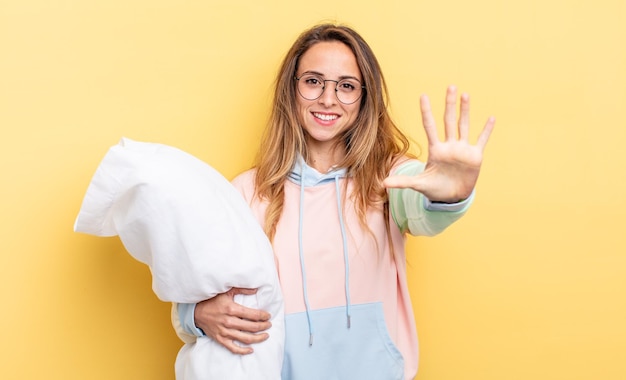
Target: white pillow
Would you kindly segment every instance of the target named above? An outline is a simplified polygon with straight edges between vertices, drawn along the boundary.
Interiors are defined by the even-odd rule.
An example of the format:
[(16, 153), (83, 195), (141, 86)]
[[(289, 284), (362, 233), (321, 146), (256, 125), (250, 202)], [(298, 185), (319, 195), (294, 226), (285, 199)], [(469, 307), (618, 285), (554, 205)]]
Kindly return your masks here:
[(119, 236), (129, 254), (151, 268), (154, 293), (163, 301), (182, 303), (196, 303), (227, 291), (232, 287), (257, 288), (257, 295), (237, 297), (238, 301), (246, 306), (265, 310), (272, 315), (272, 328), (268, 331), (271, 339), (254, 346), (255, 354), (242, 356), (232, 354), (220, 345), (205, 337), (182, 348), (177, 361), (177, 379), (279, 379), (284, 345), (284, 308), (271, 245), (247, 204), (237, 190), (218, 172), (206, 163), (178, 149), (161, 144), (138, 142), (123, 137), (118, 145), (111, 147), (98, 167), (88, 188), (74, 227), (74, 231), (100, 236)]

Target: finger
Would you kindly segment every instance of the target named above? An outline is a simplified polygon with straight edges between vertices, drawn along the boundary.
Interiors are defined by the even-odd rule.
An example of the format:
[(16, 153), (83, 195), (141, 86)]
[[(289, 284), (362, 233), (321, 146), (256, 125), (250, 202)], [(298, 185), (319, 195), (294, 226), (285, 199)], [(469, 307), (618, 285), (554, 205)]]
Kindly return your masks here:
[(252, 348), (253, 347), (242, 346), (238, 345), (232, 340), (226, 340), (224, 341), (217, 341), (220, 343), (225, 347), (231, 352), (234, 354), (245, 355), (246, 355), (250, 354), (254, 352)]
[(412, 188), (417, 190), (418, 182), (416, 179), (417, 177), (412, 176), (394, 175), (395, 176), (390, 176), (386, 178), (383, 182), (383, 186), (387, 188)]
[(478, 139), (477, 144), (481, 149), (483, 151), (485, 147), (495, 126), (495, 117), (491, 116), (487, 121)]
[(268, 339), (270, 334), (264, 332), (258, 333), (272, 326), (268, 323), (257, 323), (255, 324), (264, 327), (250, 327), (256, 323), (254, 323), (243, 321), (236, 318), (229, 318), (227, 322), (220, 328), (221, 332), (215, 336), (215, 340), (224, 346), (232, 352), (236, 354), (248, 354), (253, 352), (253, 349), (249, 345), (260, 343)]
[(433, 145), (440, 140), (438, 140), (436, 124), (432, 114), (430, 103), (427, 95), (422, 95), (420, 98), (420, 106), (421, 110), (422, 122), (429, 144), (429, 145)]
[(271, 322), (267, 321), (263, 321), (259, 322), (247, 320), (235, 317), (229, 317), (224, 322), (224, 327), (229, 330), (234, 330), (241, 331), (247, 333), (257, 333), (265, 331), (271, 328)]
[(245, 345), (250, 345), (260, 343), (268, 339), (269, 335), (268, 333), (252, 334), (239, 331), (233, 332), (233, 340), (237, 342), (243, 343)]
[(495, 127), (495, 117), (491, 116), (487, 121), (481, 133), (478, 138), (476, 146), (477, 145), (482, 150), (484, 150), (492, 132), (494, 127)]
[(233, 295), (238, 294), (242, 294), (249, 295), (256, 294), (257, 290), (258, 289), (242, 288), (232, 288), (227, 292)]
[[(255, 321), (268, 321), (271, 317), (271, 315), (265, 311), (257, 309), (248, 308), (234, 301), (229, 307), (228, 314), (234, 316), (244, 319)], [(257, 289), (238, 288), (233, 288), (228, 291), (228, 293), (233, 301), (236, 294), (251, 295), (256, 294)]]
[(469, 95), (465, 93), (461, 95), (460, 115), (459, 119), (458, 126), (459, 139), (463, 141), (469, 141), (469, 115), (470, 105), (469, 101), (470, 101)]
[(264, 333), (255, 334), (244, 331), (233, 329), (227, 329), (223, 334), (219, 335), (215, 338), (218, 342), (235, 354), (239, 354), (243, 355), (252, 353), (253, 349), (249, 345), (260, 343), (268, 339), (270, 334)]
[(268, 321), (271, 317), (270, 313), (259, 309), (248, 308), (237, 303), (233, 302), (227, 306), (226, 314), (232, 316), (242, 319), (251, 321), (256, 322), (264, 322)]
[(446, 140), (456, 139), (457, 135), (456, 105), (457, 91), (455, 86), (449, 86), (446, 93), (446, 102), (444, 116), (444, 124), (445, 128)]

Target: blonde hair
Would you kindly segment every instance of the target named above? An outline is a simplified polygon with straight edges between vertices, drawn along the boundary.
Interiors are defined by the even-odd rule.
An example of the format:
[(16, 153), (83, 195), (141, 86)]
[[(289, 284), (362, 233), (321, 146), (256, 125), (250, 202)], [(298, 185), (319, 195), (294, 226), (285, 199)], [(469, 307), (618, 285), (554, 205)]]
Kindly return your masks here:
[(346, 168), (354, 186), (353, 199), (360, 222), (365, 228), (367, 208), (382, 204), (389, 233), (389, 212), (386, 192), (381, 183), (389, 173), (395, 161), (408, 154), (409, 140), (396, 126), (389, 115), (387, 105), (388, 97), (386, 84), (378, 62), (370, 47), (357, 32), (346, 26), (331, 24), (321, 24), (303, 32), (297, 39), (283, 60), (276, 79), (274, 101), (268, 125), (265, 131), (256, 160), (255, 194), (260, 199), (268, 202), (264, 230), (272, 241), (284, 205), (284, 184), (300, 153), (307, 160), (308, 154), (304, 132), (298, 119), (296, 98), (297, 94), (295, 77), (300, 58), (312, 46), (320, 42), (339, 41), (349, 47), (354, 54), (363, 79), (365, 89), (360, 101), (360, 111), (353, 125), (345, 131), (340, 142), (345, 144), (346, 156), (337, 166)]

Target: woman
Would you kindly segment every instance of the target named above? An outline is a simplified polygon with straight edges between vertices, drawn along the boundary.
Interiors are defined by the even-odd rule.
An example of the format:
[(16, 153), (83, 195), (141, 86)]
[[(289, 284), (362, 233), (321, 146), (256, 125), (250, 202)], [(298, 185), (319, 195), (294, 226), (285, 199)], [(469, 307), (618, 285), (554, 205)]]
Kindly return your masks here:
[[(428, 161), (424, 164), (409, 156), (409, 141), (393, 123), (388, 112), (386, 86), (378, 63), (369, 46), (352, 28), (323, 23), (306, 31), (298, 38), (286, 56), (279, 71), (271, 116), (254, 168), (238, 176), (233, 183), (241, 192), (272, 242), (285, 303), (286, 340), (282, 379), (412, 379), (417, 372), (418, 348), (414, 319), (407, 284), (404, 246), (405, 234), (434, 236), (462, 216), (470, 205), (482, 160), (482, 154), (495, 121), (490, 117), (475, 146), (468, 143), (469, 97), (462, 94), (458, 124), (456, 118), (457, 93), (453, 86), (447, 90), (445, 116), (445, 141), (439, 141), (427, 97), (421, 97), (422, 117), (429, 144)], [(232, 301), (235, 294), (254, 294), (254, 289), (233, 289), (196, 305), (180, 304), (177, 308), (182, 325), (178, 334), (208, 335), (236, 354), (251, 354), (254, 344), (266, 340), (269, 315), (263, 311), (246, 308)]]

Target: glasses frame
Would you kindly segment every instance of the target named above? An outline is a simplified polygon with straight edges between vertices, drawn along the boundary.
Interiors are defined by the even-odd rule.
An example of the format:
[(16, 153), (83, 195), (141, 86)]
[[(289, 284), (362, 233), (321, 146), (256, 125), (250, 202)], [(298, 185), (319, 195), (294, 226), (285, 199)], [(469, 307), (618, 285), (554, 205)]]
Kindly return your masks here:
[(361, 83), (358, 79), (354, 78), (360, 84), (361, 92), (357, 98), (352, 102), (348, 103), (344, 102), (339, 98), (338, 93), (338, 84), (345, 79), (337, 80), (323, 79), (319, 76), (319, 80), (324, 83), (320, 95), (314, 98), (308, 98), (303, 95), (300, 90), (299, 86), (299, 80), (304, 76), (308, 74), (302, 74), (300, 77), (294, 76), (294, 78), (298, 83), (296, 86), (298, 94), (303, 98), (307, 100), (316, 100), (320, 98), (324, 94), (326, 87), (326, 82), (330, 81), (335, 83), (335, 96), (339, 102), (345, 105), (350, 105), (355, 103), (360, 100), (363, 95), (366, 86), (361, 84)]

